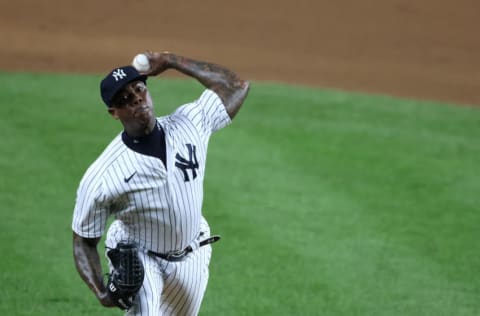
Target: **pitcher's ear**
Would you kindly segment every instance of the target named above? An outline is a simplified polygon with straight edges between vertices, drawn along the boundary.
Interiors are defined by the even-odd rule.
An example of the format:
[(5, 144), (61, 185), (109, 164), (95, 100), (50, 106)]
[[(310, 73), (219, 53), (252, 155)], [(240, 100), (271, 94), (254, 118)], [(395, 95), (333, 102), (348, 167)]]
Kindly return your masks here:
[(117, 120), (119, 119), (118, 112), (117, 114), (116, 108), (112, 107), (110, 107), (109, 106), (108, 111), (113, 118)]

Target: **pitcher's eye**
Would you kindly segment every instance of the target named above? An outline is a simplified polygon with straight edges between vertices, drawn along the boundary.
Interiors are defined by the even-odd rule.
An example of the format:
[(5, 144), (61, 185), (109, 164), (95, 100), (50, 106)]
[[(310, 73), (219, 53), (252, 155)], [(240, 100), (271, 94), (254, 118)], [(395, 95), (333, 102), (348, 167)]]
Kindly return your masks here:
[(115, 99), (115, 103), (119, 106), (117, 107), (122, 107), (129, 103), (130, 98), (130, 94), (126, 93), (128, 94), (119, 94)]
[(146, 89), (145, 85), (141, 84), (138, 84), (136, 87), (136, 91), (139, 92), (144, 92)]

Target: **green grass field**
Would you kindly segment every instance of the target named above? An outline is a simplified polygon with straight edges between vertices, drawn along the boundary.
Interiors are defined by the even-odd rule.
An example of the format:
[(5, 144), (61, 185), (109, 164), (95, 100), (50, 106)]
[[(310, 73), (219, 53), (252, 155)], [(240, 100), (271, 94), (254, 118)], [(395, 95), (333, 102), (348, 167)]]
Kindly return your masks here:
[[(205, 185), (204, 212), (214, 232), (225, 238), (214, 246), (209, 285), (200, 315), (378, 315), (459, 316), (480, 314), (480, 258), (480, 168), (480, 108), (450, 105), (253, 82), (248, 100), (231, 126), (211, 138)], [(100, 76), (46, 75), (2, 72), (0, 76), (0, 131), (1, 139), (0, 173), (1, 237), (0, 314), (8, 315), (122, 315), (119, 310), (102, 308), (77, 274), (72, 258), (71, 239), (71, 220), (77, 186), (86, 168), (120, 130), (120, 124), (109, 117), (98, 94)], [(151, 79), (149, 84), (159, 116), (167, 114), (180, 104), (194, 99), (202, 90), (198, 83), (186, 80)]]

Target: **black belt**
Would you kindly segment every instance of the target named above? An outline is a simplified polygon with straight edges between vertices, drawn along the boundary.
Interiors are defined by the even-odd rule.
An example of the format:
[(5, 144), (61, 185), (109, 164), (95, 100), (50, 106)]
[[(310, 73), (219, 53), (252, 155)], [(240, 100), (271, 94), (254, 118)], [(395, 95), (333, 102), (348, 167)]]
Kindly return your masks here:
[[(171, 251), (167, 253), (159, 253), (149, 250), (146, 252), (150, 255), (152, 255), (163, 259), (169, 261), (182, 261), (186, 256), (187, 255), (194, 250), (190, 245), (185, 248), (185, 249), (178, 251)], [(221, 237), (218, 235), (214, 235), (210, 237), (203, 240), (199, 242), (199, 247), (201, 247), (218, 241)]]

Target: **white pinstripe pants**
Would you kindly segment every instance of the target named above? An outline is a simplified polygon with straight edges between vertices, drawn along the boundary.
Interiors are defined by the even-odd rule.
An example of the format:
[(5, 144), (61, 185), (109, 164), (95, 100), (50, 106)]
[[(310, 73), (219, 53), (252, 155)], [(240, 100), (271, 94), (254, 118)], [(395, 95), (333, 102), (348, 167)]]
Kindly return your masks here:
[[(146, 252), (141, 251), (140, 256), (143, 261), (145, 269), (145, 277), (143, 285), (136, 297), (134, 306), (125, 314), (128, 316), (153, 316), (182, 315), (189, 316), (198, 314), (207, 285), (209, 276), (209, 272), (208, 268), (212, 250), (211, 245), (206, 245), (188, 254), (184, 261), (176, 262), (169, 262), (161, 258), (149, 256)], [(106, 243), (108, 247), (115, 247), (116, 242), (110, 238), (114, 230), (120, 228), (111, 227), (107, 235)], [(210, 233), (207, 223), (206, 231), (202, 238), (210, 237)], [(118, 239), (118, 231), (115, 231), (116, 236)], [(116, 225), (115, 221), (112, 226)]]

